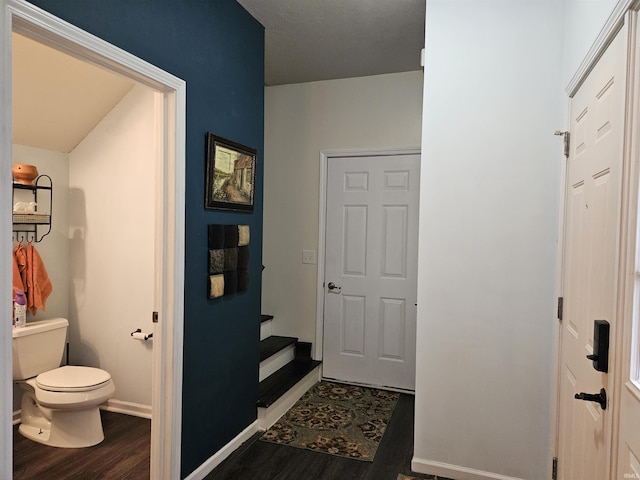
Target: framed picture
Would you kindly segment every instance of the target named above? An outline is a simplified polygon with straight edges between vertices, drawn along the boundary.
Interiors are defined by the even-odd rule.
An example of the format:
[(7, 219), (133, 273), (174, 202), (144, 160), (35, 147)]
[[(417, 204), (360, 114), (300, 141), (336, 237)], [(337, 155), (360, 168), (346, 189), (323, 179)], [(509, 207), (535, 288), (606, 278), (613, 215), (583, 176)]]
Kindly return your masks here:
[(256, 157), (256, 150), (207, 132), (206, 145), (206, 163), (205, 208), (242, 211), (253, 211), (254, 201)]

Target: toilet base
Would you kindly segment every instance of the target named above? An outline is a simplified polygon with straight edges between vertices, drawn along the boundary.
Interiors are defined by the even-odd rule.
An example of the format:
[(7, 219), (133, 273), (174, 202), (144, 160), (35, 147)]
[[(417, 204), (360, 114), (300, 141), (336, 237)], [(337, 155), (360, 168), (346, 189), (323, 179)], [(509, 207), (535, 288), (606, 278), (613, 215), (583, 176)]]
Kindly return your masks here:
[(96, 445), (105, 440), (98, 406), (81, 410), (64, 410), (50, 409), (38, 406), (32, 394), (26, 392), (23, 396), (22, 402), (21, 423), (18, 431), (28, 439), (50, 446), (61, 448), (82, 448)]

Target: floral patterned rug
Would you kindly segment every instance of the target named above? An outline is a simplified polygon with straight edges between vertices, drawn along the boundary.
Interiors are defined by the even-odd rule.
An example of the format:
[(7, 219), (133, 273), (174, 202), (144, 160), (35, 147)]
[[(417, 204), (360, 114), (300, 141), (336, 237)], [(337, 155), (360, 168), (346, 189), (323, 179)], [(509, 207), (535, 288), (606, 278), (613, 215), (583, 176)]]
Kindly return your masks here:
[(313, 387), (275, 424), (262, 435), (262, 440), (365, 461), (372, 461), (399, 397), (398, 393), (375, 389), (322, 381)]
[(433, 476), (431, 475), (424, 476), (418, 477), (401, 474), (398, 474), (397, 480), (451, 480), (444, 477)]

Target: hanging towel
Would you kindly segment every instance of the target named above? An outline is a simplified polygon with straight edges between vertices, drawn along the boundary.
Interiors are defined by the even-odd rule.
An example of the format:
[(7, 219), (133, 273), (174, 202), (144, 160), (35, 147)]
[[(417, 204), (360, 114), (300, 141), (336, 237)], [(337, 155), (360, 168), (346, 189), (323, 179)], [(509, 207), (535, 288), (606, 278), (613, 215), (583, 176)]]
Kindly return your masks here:
[[(12, 283), (13, 299), (15, 302), (16, 290), (20, 290), (26, 293), (26, 284), (23, 282), (21, 274), (21, 267), (18, 262), (16, 254), (17, 248), (13, 252), (12, 258), (13, 270), (13, 279)], [(26, 252), (20, 257), (25, 259), (22, 268), (24, 271), (25, 279), (26, 281)], [(23, 253), (25, 248), (22, 248)]]
[(27, 308), (34, 316), (38, 308), (45, 310), (45, 304), (48, 297), (51, 293), (53, 289), (45, 267), (39, 254), (30, 242), (27, 247)]
[(21, 290), (26, 293), (27, 289), (27, 252), (22, 244), (18, 244), (16, 248), (13, 251), (13, 299), (15, 302), (15, 290)]

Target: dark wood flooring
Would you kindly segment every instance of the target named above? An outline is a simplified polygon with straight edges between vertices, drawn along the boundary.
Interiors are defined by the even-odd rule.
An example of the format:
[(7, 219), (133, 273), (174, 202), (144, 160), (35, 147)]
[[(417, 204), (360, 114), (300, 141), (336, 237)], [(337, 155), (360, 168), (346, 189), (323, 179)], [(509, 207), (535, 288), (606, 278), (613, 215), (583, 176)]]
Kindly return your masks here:
[(413, 449), (414, 397), (402, 393), (373, 462), (367, 462), (266, 442), (258, 441), (261, 433), (254, 436), (231, 455), (204, 479), (207, 480), (365, 480), (396, 480), (399, 473), (430, 479), (435, 477), (415, 474), (411, 472), (410, 465)]
[[(373, 462), (366, 462), (260, 441), (257, 433), (207, 476), (204, 480), (396, 480), (398, 473), (429, 479), (434, 477), (412, 473), (410, 467), (413, 450), (414, 397), (402, 393)], [(105, 440), (97, 446), (83, 449), (65, 449), (49, 447), (29, 440), (18, 433), (18, 426), (14, 426), (13, 480), (149, 480), (150, 430), (151, 422), (146, 419), (103, 411), (102, 416)]]
[(150, 439), (151, 421), (138, 417), (101, 411), (105, 440), (94, 447), (76, 449), (54, 448), (27, 439), (18, 433), (18, 425), (14, 426), (13, 471), (13, 480), (148, 480), (150, 476), (149, 466), (150, 458)]

